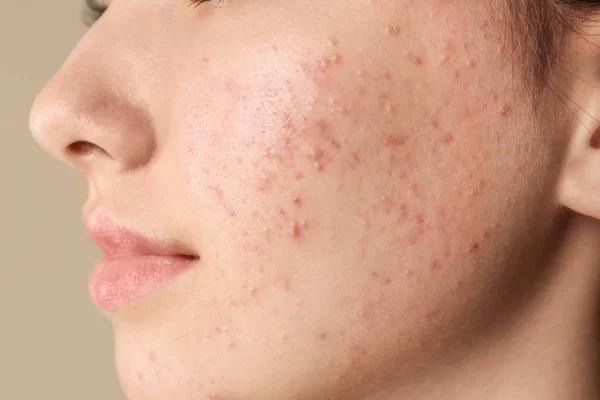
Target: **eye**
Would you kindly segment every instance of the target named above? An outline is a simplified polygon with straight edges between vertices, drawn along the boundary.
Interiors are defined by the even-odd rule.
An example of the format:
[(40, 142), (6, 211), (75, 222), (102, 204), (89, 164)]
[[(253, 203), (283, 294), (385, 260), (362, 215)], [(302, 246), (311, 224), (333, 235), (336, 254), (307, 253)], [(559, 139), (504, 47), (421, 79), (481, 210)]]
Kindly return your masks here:
[(100, 18), (102, 14), (106, 11), (107, 7), (106, 2), (99, 0), (85, 0), (85, 8), (83, 17), (85, 25), (89, 27)]
[[(98, 20), (107, 9), (106, 1), (100, 0), (85, 0), (85, 5), (84, 20), (85, 24), (89, 27)], [(186, 0), (189, 6), (196, 7), (203, 3), (207, 3), (213, 0)]]

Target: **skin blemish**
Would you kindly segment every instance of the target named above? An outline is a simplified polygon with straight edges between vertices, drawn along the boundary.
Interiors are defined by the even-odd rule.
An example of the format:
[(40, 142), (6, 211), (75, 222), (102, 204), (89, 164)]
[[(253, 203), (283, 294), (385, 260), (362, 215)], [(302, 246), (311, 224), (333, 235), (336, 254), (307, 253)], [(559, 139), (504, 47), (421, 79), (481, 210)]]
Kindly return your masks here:
[(432, 261), (430, 268), (433, 272), (434, 271), (441, 269), (441, 263), (437, 260), (433, 260), (435, 261)]
[(148, 357), (149, 361), (153, 361), (152, 362), (156, 360), (156, 352), (154, 350), (150, 350), (148, 354)]
[(467, 64), (469, 68), (473, 68), (472, 69), (476, 68), (476, 64), (477, 65), (475, 61), (473, 60), (469, 60), (468, 64)]
[(408, 218), (408, 205), (405, 203), (404, 202), (401, 206), (401, 214), (404, 219)]
[(468, 106), (464, 106), (460, 113), (460, 115), (466, 119), (468, 119), (472, 118), (474, 114), (473, 113), (472, 109)]
[(445, 143), (450, 143), (454, 141), (454, 135), (451, 133), (449, 133), (445, 135), (443, 140), (444, 140)]
[(410, 184), (409, 187), (411, 191), (415, 194), (415, 196), (419, 197), (419, 193), (420, 194), (418, 186), (415, 184)]
[(424, 65), (424, 61), (423, 57), (412, 53), (410, 55), (409, 53), (409, 58), (412, 63), (417, 66), (419, 66), (419, 67)]
[(144, 380), (144, 376), (143, 374), (138, 372), (137, 374), (137, 378), (139, 382), (145, 381)]
[(299, 223), (296, 222), (292, 225), (291, 230), (291, 236), (294, 238), (298, 238), (302, 237), (302, 229)]
[(326, 341), (328, 338), (328, 334), (325, 332), (320, 332), (318, 335), (319, 340), (322, 341)]
[(391, 36), (397, 36), (399, 35), (401, 30), (400, 29), (397, 25), (388, 25), (386, 28), (387, 33)]
[(405, 274), (406, 274), (407, 278), (408, 276), (409, 278), (414, 276), (414, 271), (410, 269), (408, 270), (407, 270)]
[(324, 151), (319, 148), (313, 147), (309, 149), (308, 154), (309, 158), (317, 162), (321, 161), (322, 160), (324, 156)]
[(470, 253), (478, 252), (480, 249), (480, 243), (478, 242), (476, 242), (472, 244), (470, 251)]
[(439, 129), (440, 128), (440, 124), (438, 120), (434, 120), (433, 122), (432, 120), (432, 125), (435, 129)]
[(352, 154), (353, 159), (356, 163), (360, 163), (360, 157), (358, 153), (354, 152)]
[(416, 217), (417, 222), (420, 224), (424, 224), (424, 219), (423, 215), (419, 214)]
[(389, 73), (391, 72), (386, 72), (384, 75), (385, 80), (388, 81), (393, 81), (393, 76)]
[(439, 315), (441, 311), (439, 308), (436, 308), (428, 312), (427, 313), (425, 316), (427, 320), (431, 320), (435, 319)]
[(289, 292), (291, 289), (291, 282), (289, 278), (285, 278), (283, 283), (283, 287), (286, 292)]
[(302, 207), (303, 203), (303, 199), (301, 197), (297, 196), (296, 195), (293, 199), (293, 202), (296, 207)]
[(356, 345), (351, 346), (351, 351), (357, 355), (362, 357), (367, 355), (369, 353), (368, 352), (367, 348), (363, 345), (359, 344), (354, 344)]
[(390, 104), (386, 104), (382, 106), (383, 111), (384, 111), (389, 114), (395, 114), (396, 110), (396, 108), (394, 105)]
[(397, 147), (402, 146), (406, 144), (407, 138), (406, 136), (398, 135), (389, 135), (386, 139), (386, 145), (392, 147)]
[(455, 80), (458, 81), (460, 80), (461, 76), (461, 74), (459, 70), (456, 70), (454, 74)]
[(379, 272), (375, 271), (372, 271), (371, 274), (372, 277), (377, 278), (380, 276)]
[(509, 115), (511, 108), (511, 107), (509, 104), (505, 104), (499, 108), (497, 112), (497, 116), (500, 117), (505, 117)]
[(384, 281), (386, 285), (387, 283), (388, 285), (391, 284), (392, 281), (390, 277), (386, 277)]
[(330, 47), (338, 47), (339, 45), (339, 40), (334, 38), (332, 38), (328, 40), (328, 43)]
[(304, 174), (300, 172), (296, 174), (295, 179), (298, 180), (302, 180), (304, 178)]

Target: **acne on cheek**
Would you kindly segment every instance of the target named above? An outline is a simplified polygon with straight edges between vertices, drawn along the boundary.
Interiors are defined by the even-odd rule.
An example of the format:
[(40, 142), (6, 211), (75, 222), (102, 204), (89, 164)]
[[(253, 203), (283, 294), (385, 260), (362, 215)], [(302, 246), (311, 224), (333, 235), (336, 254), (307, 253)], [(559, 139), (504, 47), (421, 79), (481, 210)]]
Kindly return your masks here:
[[(381, 71), (376, 73), (361, 66), (356, 70), (356, 92), (347, 97), (355, 96), (355, 102), (347, 103), (343, 94), (344, 84), (341, 77), (351, 67), (342, 51), (344, 45), (337, 38), (330, 38), (323, 55), (301, 62), (300, 68), (317, 89), (320, 97), (311, 99), (311, 110), (325, 110), (323, 115), (309, 112), (299, 114), (293, 109), (281, 113), (280, 136), (273, 145), (265, 148), (262, 159), (256, 160), (254, 167), (260, 171), (255, 194), (269, 196), (279, 190), (288, 190), (297, 184), (319, 179), (320, 174), (330, 172), (335, 165), (355, 167), (370, 157), (363, 153), (364, 149), (354, 147), (337, 127), (343, 120), (350, 126), (358, 127), (360, 116), (365, 112), (362, 97), (377, 96), (379, 108), (387, 117), (392, 125), (397, 109), (393, 95), (395, 86), (404, 83), (390, 71)], [(303, 209), (314, 207), (309, 203), (304, 204), (303, 195), (301, 191), (266, 213), (263, 244), (272, 244), (274, 240), (291, 240), (300, 242), (306, 239), (318, 221), (311, 221), (302, 214)], [(415, 52), (407, 52), (408, 60), (417, 71), (434, 68), (446, 69), (451, 77), (453, 69), (462, 78), (467, 77), (470, 71), (478, 69), (471, 45), (449, 39), (441, 43), (438, 59)], [(419, 198), (419, 189), (416, 183), (410, 183), (410, 174), (405, 171), (406, 164), (411, 158), (409, 146), (413, 133), (401, 131), (383, 135), (380, 146), (388, 155), (388, 174), (406, 182), (413, 197)], [(429, 231), (423, 220), (409, 220), (406, 201), (400, 205), (385, 204), (385, 213), (390, 214), (393, 208), (398, 208), (397, 219), (414, 226), (404, 240), (410, 246), (416, 246), (425, 238)], [(427, 130), (438, 137), (437, 146), (431, 151), (438, 153), (445, 147), (454, 145), (459, 139), (454, 131), (446, 126), (443, 115), (435, 116)], [(444, 112), (452, 114), (452, 110), (465, 120), (473, 119), (480, 111), (469, 104), (462, 105), (454, 99), (449, 99), (445, 104)], [(493, 92), (483, 104), (487, 107), (495, 107), (498, 119), (510, 116), (511, 107), (498, 92)], [(235, 218), (237, 213), (234, 207), (230, 206), (222, 190), (211, 188), (219, 202), (231, 218)], [(402, 29), (400, 25), (392, 23), (385, 27), (385, 32), (392, 41), (402, 38)], [(472, 196), (476, 197), (485, 189), (485, 182), (473, 183)], [(441, 269), (441, 262), (439, 267), (435, 263), (431, 270)], [(501, 134), (496, 133), (497, 141), (501, 140)], [(258, 251), (260, 244), (252, 247)], [(478, 246), (473, 245), (474, 251), (478, 251)], [(386, 87), (377, 94), (378, 88)]]

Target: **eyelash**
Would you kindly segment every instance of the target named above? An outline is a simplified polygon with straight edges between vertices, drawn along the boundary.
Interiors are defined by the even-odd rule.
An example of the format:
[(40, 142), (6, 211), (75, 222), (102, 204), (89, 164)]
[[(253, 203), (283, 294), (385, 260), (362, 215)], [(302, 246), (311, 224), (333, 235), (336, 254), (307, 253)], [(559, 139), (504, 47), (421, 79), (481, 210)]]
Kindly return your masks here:
[[(90, 26), (99, 19), (108, 7), (104, 5), (100, 4), (99, 0), (85, 0), (86, 14), (87, 12), (86, 25)], [(210, 2), (213, 0), (186, 0), (189, 6), (195, 8), (204, 3)]]

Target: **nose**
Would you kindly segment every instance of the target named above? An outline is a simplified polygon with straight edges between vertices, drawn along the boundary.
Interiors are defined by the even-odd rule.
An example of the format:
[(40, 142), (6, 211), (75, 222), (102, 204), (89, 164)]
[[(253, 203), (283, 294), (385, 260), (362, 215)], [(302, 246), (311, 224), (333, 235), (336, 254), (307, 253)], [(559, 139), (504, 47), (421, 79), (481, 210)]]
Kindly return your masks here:
[(139, 168), (149, 162), (155, 151), (156, 140), (151, 116), (141, 99), (135, 97), (136, 89), (127, 77), (131, 72), (131, 68), (123, 68), (123, 60), (110, 60), (111, 49), (102, 47), (102, 43), (84, 38), (63, 66), (38, 94), (31, 108), (29, 120), (31, 131), (35, 139), (47, 152), (71, 165), (83, 170), (89, 175), (108, 168), (123, 171)]

